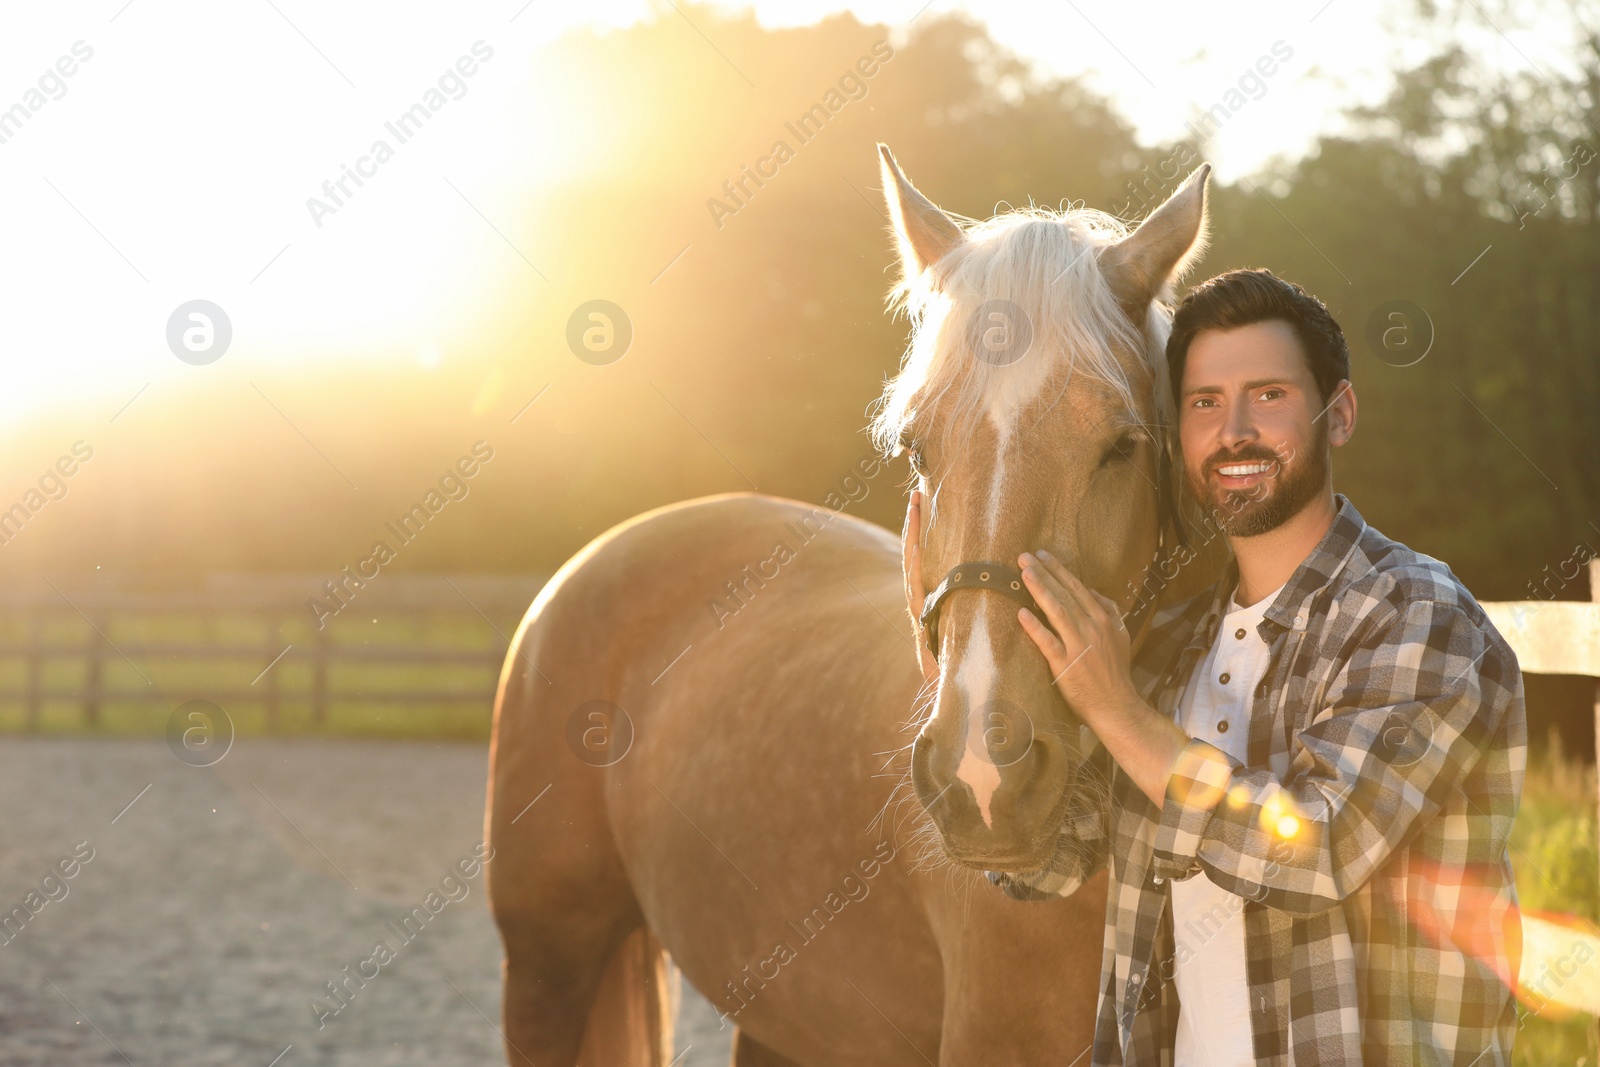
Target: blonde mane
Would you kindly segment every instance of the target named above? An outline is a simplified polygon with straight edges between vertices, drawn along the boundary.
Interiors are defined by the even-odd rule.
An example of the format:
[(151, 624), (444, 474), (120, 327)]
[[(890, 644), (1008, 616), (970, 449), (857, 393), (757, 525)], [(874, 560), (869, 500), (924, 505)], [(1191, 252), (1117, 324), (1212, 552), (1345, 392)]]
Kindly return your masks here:
[(978, 359), (979, 307), (990, 301), (1009, 300), (1032, 320), (1033, 340), (1025, 360), (1051, 360), (1041, 382), (1082, 373), (1113, 388), (1131, 413), (1139, 411), (1133, 380), (1118, 352), (1139, 352), (1154, 379), (1156, 420), (1170, 426), (1172, 406), (1165, 368), (1165, 346), (1171, 323), (1171, 308), (1163, 299), (1152, 300), (1142, 335), (1129, 322), (1099, 268), (1099, 251), (1127, 236), (1130, 228), (1106, 212), (1078, 207), (1059, 212), (1031, 206), (978, 222), (961, 218), (966, 238), (930, 269), (902, 280), (889, 295), (890, 308), (907, 312), (913, 332), (898, 375), (888, 380), (867, 432), (882, 455), (891, 459), (903, 451), (902, 436), (919, 413), (947, 401), (942, 440), (964, 440), (992, 392), (1015, 367)]

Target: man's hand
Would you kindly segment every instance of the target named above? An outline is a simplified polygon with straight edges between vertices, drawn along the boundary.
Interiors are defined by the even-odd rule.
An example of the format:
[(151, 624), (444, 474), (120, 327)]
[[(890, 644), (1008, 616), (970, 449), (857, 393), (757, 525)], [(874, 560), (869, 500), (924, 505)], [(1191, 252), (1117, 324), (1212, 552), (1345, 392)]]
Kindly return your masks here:
[(1092, 728), (1105, 716), (1141, 702), (1130, 676), (1130, 638), (1116, 604), (1086, 586), (1047, 551), (1041, 549), (1037, 555), (1023, 553), (1018, 560), (1027, 588), (1046, 615), (1047, 627), (1026, 607), (1017, 612), (1025, 631), (1045, 656), (1055, 685), (1069, 704)]
[(1190, 738), (1174, 723), (1143, 702), (1130, 677), (1131, 641), (1116, 604), (1086, 586), (1050, 554), (1042, 549), (1037, 556), (1024, 552), (1018, 559), (1026, 586), (1045, 614), (1054, 634), (1027, 608), (1019, 608), (1018, 616), (1025, 631), (1044, 654), (1057, 690), (1109, 751), (1113, 759), (1156, 806), (1161, 807), (1172, 766)]
[(925, 598), (925, 592), (922, 579), (920, 538), (922, 493), (914, 489), (911, 494), (902, 541), (902, 565), (906, 596), (916, 635), (920, 669), (926, 682), (931, 682), (939, 676), (938, 663), (923, 637), (919, 619)]

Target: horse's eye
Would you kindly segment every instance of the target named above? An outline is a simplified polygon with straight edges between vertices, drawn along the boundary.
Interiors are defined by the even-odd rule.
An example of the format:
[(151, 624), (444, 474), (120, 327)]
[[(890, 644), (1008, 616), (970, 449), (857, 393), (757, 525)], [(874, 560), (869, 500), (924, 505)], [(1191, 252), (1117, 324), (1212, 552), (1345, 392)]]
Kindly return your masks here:
[(903, 438), (899, 442), (900, 449), (906, 453), (912, 469), (919, 474), (926, 474), (919, 441)]
[(1102, 466), (1116, 462), (1131, 460), (1134, 456), (1143, 437), (1139, 432), (1130, 430), (1120, 435), (1108, 448), (1100, 461)]

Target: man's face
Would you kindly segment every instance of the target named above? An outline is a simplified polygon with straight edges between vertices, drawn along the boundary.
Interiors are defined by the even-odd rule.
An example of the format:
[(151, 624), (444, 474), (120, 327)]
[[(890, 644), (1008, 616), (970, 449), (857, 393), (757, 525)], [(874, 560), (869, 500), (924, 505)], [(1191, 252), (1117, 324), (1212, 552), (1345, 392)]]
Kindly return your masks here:
[[(1252, 537), (1278, 528), (1329, 487), (1330, 420), (1298, 340), (1287, 322), (1273, 320), (1228, 330), (1204, 330), (1193, 339), (1187, 355), (1179, 401), (1179, 431), (1186, 477), (1192, 493), (1230, 537)], [(1336, 399), (1339, 441), (1343, 444), (1345, 420), (1342, 404)]]

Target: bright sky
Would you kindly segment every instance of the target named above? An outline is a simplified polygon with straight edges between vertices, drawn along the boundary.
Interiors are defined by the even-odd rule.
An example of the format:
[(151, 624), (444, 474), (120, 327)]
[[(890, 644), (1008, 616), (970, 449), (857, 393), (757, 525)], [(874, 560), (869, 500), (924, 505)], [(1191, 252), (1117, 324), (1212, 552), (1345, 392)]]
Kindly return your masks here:
[[(284, 362), (360, 353), (426, 367), (448, 359), (455, 315), (470, 314), (485, 274), (524, 266), (501, 232), (529, 232), (537, 185), (574, 165), (582, 126), (551, 65), (533, 61), (534, 50), (580, 20), (623, 25), (652, 14), (649, 3), (609, 0), (564, 5), (522, 0), (470, 5), (312, 4), (302, 0), (100, 0), (90, 3), (9, 5), (0, 11), (0, 116), (19, 102), (31, 111), (19, 127), (0, 124), (0, 195), (9, 210), (0, 253), (0, 286), (8, 319), (0, 365), (0, 421), (64, 405), (109, 415), (138, 390), (196, 372), (167, 347), (168, 319), (188, 300), (209, 300), (227, 311), (233, 330), (231, 357)], [(927, 15), (964, 7), (1002, 42), (1048, 71), (1088, 74), (1150, 141), (1183, 135), (1184, 123), (1217, 102), (1275, 45), (1290, 56), (1204, 149), (1223, 182), (1268, 167), (1275, 153), (1298, 154), (1351, 100), (1380, 98), (1396, 46), (1380, 44), (1383, 0), (1234, 0), (1224, 25), (1211, 5), (1154, 5), (1096, 0), (970, 4), (933, 0)], [(451, 84), (448, 103), (390, 159), (368, 165), (365, 183), (317, 221), (306, 203), (361, 158), (394, 120), (460, 64), (474, 72)], [(769, 26), (807, 23), (842, 7), (904, 28), (921, 0), (756, 0), (757, 16)], [(1538, 42), (1504, 40), (1480, 26), (1482, 47), (1504, 50), (1513, 65)], [(658, 1), (656, 18), (686, 17)]]

